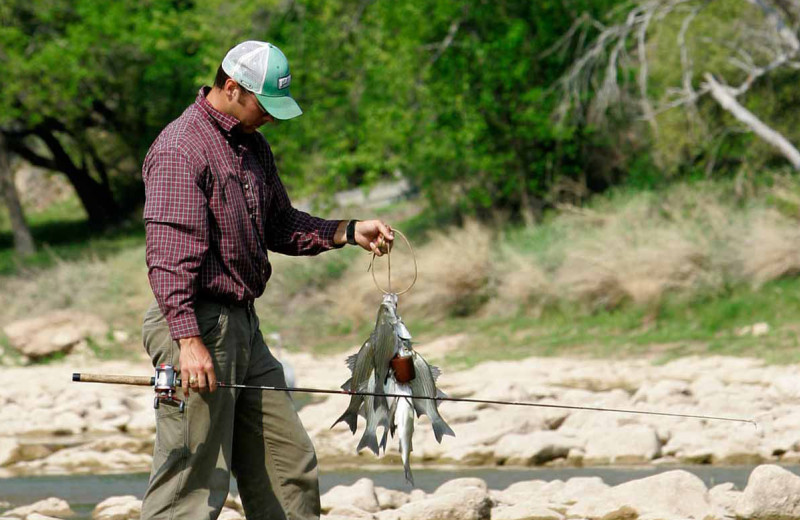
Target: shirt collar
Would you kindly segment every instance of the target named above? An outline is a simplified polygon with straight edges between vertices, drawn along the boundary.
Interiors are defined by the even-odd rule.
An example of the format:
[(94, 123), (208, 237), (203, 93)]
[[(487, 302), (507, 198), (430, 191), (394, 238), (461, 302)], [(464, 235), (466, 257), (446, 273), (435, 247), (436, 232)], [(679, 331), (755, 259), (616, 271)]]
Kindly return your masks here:
[(208, 101), (206, 97), (212, 88), (205, 86), (200, 88), (195, 102), (209, 117), (212, 121), (216, 122), (219, 127), (226, 132), (230, 133), (234, 127), (240, 123), (240, 121), (234, 117), (219, 111), (212, 106)]

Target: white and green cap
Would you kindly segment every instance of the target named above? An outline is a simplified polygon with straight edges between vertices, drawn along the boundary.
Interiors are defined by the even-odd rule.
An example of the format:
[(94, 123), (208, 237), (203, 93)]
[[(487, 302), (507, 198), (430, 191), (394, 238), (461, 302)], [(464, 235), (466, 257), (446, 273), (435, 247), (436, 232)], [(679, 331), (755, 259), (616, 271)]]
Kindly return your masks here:
[(294, 118), (302, 114), (300, 107), (290, 95), (289, 90), (291, 79), (288, 61), (285, 56), (278, 48), (267, 42), (251, 41), (246, 41), (237, 45), (228, 52), (222, 62), (222, 67), (226, 74), (243, 87), (254, 93), (265, 110), (275, 118), (283, 120)]

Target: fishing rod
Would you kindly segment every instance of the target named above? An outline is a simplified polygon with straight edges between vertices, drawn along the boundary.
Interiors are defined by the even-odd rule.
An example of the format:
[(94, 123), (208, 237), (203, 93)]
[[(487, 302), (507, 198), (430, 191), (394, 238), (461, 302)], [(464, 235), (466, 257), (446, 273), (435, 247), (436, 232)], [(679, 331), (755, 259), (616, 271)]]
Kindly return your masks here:
[[(728, 417), (626, 409), (516, 401), (494, 400), (440, 396), (429, 396), (347, 390), (341, 390), (299, 387), (261, 386), (218, 382), (217, 387), (250, 390), (281, 391), (320, 394), (330, 394), (354, 396), (389, 397), (420, 399), (438, 401), (461, 402), (510, 406), (516, 406), (604, 412), (701, 419), (752, 424), (758, 430), (758, 425), (754, 420)], [(163, 364), (156, 367), (156, 377), (138, 376), (123, 376), (73, 373), (73, 381), (118, 384), (127, 384), (141, 386), (155, 386), (156, 395), (153, 407), (158, 408), (160, 403), (166, 401), (178, 404), (182, 412), (185, 403), (176, 397), (176, 388), (182, 385), (172, 365)]]

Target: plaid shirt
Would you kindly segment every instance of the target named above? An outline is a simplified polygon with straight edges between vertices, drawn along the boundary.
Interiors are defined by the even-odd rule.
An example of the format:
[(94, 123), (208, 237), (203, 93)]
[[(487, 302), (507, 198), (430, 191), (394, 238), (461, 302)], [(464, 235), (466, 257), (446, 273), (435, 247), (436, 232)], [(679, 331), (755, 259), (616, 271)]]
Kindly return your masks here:
[(271, 149), (261, 133), (246, 134), (238, 131), (238, 119), (215, 110), (205, 98), (209, 87), (205, 87), (182, 115), (166, 127), (152, 145), (145, 159), (142, 170), (146, 193), (144, 216), (146, 228), (146, 255), (150, 284), (174, 340), (200, 334), (194, 311), (194, 301), (199, 295), (232, 304), (242, 304), (252, 301), (263, 293), (272, 271), (266, 249), (289, 255), (312, 255), (334, 248), (333, 238), (340, 221), (316, 218), (294, 208), (278, 175)]

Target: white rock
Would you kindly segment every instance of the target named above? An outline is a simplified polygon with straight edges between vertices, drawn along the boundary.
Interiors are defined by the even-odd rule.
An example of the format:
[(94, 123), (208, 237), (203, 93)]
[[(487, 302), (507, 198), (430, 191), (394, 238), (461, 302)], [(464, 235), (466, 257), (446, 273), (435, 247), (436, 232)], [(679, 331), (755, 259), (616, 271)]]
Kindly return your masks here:
[(409, 502), (410, 498), (408, 494), (398, 491), (376, 486), (375, 489), (375, 493), (381, 510), (388, 509), (396, 509)]
[(567, 457), (571, 449), (582, 448), (583, 442), (575, 438), (556, 431), (537, 431), (529, 434), (512, 434), (502, 437), (494, 448), (494, 454), (496, 462), (506, 465), (540, 465), (555, 459)]
[(566, 517), (560, 513), (542, 505), (526, 503), (509, 506), (502, 506), (492, 509), (491, 516), (491, 520), (562, 520)]
[(711, 502), (707, 489), (701, 479), (683, 470), (675, 470), (621, 484), (595, 495), (585, 496), (568, 509), (568, 517), (573, 517), (590, 519), (635, 518), (656, 518), (664, 520), (681, 519), (703, 520), (709, 517), (718, 518), (723, 514)]
[(373, 480), (366, 478), (360, 479), (351, 486), (335, 486), (321, 497), (321, 504), (322, 512), (326, 513), (337, 507), (355, 507), (363, 511), (372, 512), (376, 512), (381, 509), (376, 495)]
[(234, 494), (230, 493), (226, 498), (224, 506), (227, 508), (233, 509), (237, 511), (242, 514), (244, 514), (243, 504), (242, 503), (240, 494)]
[(435, 490), (433, 494), (436, 495), (446, 494), (456, 492), (460, 492), (463, 490), (470, 488), (476, 488), (484, 493), (488, 492), (488, 487), (484, 479), (468, 477), (466, 478), (461, 478), (453, 479), (442, 484)]
[(3, 517), (21, 518), (25, 518), (35, 513), (42, 515), (60, 518), (69, 518), (75, 515), (66, 501), (58, 498), (53, 497), (28, 505), (19, 507), (3, 513)]
[(224, 507), (218, 517), (218, 520), (244, 520), (243, 514), (236, 510), (228, 507)]
[(709, 492), (712, 503), (723, 509), (729, 516), (735, 516), (736, 507), (743, 493), (734, 489), (734, 484), (730, 483), (725, 483), (713, 487)]
[(130, 494), (125, 496), (120, 496), (110, 497), (104, 500), (95, 506), (91, 517), (96, 520), (121, 520), (138, 519), (141, 513), (141, 509), (142, 501)]
[(776, 465), (763, 465), (755, 468), (750, 475), (748, 482), (736, 506), (736, 515), (743, 518), (754, 519), (794, 518), (800, 518), (800, 478), (791, 472)]
[(322, 517), (328, 520), (343, 520), (347, 519), (360, 520), (371, 520), (376, 517), (371, 513), (352, 506), (341, 505), (330, 510), (327, 514)]
[(19, 443), (15, 438), (9, 437), (0, 437), (0, 467), (11, 465), (19, 460), (19, 453), (20, 447)]
[(63, 310), (49, 313), (45, 315), (18, 321), (5, 326), (4, 331), (12, 346), (24, 355), (36, 359), (61, 352), (68, 352), (81, 341), (93, 336), (98, 337), (106, 333), (108, 328), (107, 324), (100, 318), (94, 315), (70, 310)]
[(375, 515), (378, 520), (489, 520), (491, 513), (491, 500), (488, 494), (477, 487), (466, 487), (450, 493), (436, 494), (423, 500), (409, 502), (398, 509), (386, 510), (380, 512)]
[(600, 464), (635, 464), (646, 463), (659, 456), (661, 452), (661, 446), (657, 434), (651, 427), (642, 425), (630, 425), (611, 430), (593, 430), (585, 433), (586, 441), (584, 459), (585, 465)]

